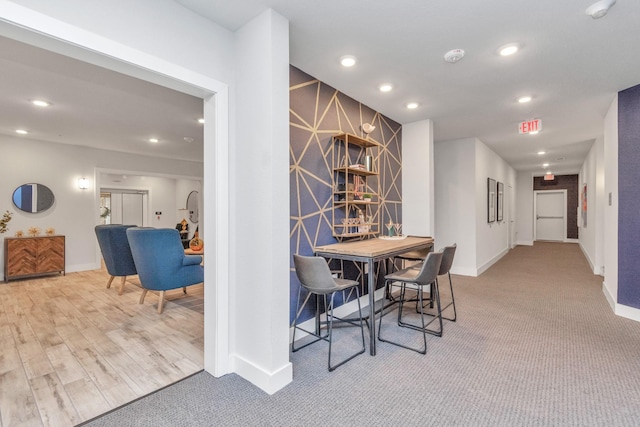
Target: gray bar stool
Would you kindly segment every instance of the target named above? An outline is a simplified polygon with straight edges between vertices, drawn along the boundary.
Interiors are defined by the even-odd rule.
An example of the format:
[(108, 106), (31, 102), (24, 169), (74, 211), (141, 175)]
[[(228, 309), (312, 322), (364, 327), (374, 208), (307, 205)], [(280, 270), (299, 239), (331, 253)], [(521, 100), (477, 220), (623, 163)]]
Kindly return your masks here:
[[(385, 314), (381, 312), (378, 331), (378, 339), (383, 342), (387, 342), (391, 344), (411, 350), (422, 354), (426, 354), (427, 346), (426, 337), (427, 333), (434, 333), (427, 327), (434, 321), (439, 319), (440, 323), (440, 335), (442, 332), (442, 321), (439, 294), (438, 293), (437, 278), (443, 255), (443, 252), (430, 252), (419, 268), (408, 268), (389, 274), (385, 276), (385, 287), (390, 294), (390, 288), (395, 282), (399, 282), (401, 287), (399, 300), (394, 300), (392, 304), (399, 304), (397, 322), (398, 326), (408, 328), (422, 332), (424, 341), (423, 348), (416, 348), (394, 341), (382, 337), (382, 323)], [(406, 298), (406, 293), (407, 283), (417, 287), (418, 295), (417, 294), (421, 324), (417, 325), (405, 322), (402, 318), (404, 303), (412, 300)], [(423, 293), (424, 286), (431, 286), (431, 294), (437, 305), (437, 315), (427, 322), (425, 321), (425, 317), (430, 315), (424, 312)]]
[[(301, 286), (298, 293), (297, 310), (293, 326), (292, 351), (295, 352), (320, 340), (329, 341), (328, 370), (332, 371), (365, 351), (365, 339), (361, 307), (359, 299), (360, 295), (357, 281), (339, 278), (334, 278), (325, 259), (321, 257), (311, 257), (294, 254), (294, 264), (297, 276), (301, 283)], [(360, 327), (362, 339), (362, 348), (355, 353), (333, 366), (331, 359), (333, 324), (334, 319)], [(304, 307), (309, 300), (311, 295), (322, 296), (324, 301), (328, 324), (328, 331), (326, 335), (322, 335), (319, 330), (315, 333), (297, 326), (298, 319)], [(355, 287), (358, 306), (358, 313), (359, 325), (353, 320), (335, 317), (333, 313), (335, 293)], [(299, 347), (295, 347), (295, 336), (297, 328), (317, 338), (310, 342)], [(302, 288), (308, 291), (304, 302), (300, 305), (301, 292)], [(327, 295), (331, 295), (330, 302), (327, 306)]]

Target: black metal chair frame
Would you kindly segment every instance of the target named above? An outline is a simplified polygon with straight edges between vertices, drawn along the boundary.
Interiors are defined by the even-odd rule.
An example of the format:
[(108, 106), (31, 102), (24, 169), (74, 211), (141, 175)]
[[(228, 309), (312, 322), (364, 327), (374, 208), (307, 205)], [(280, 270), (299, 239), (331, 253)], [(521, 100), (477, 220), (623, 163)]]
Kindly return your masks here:
[[(407, 328), (419, 331), (423, 333), (423, 348), (416, 348), (394, 341), (382, 337), (382, 322), (385, 312), (381, 313), (378, 331), (378, 340), (396, 345), (426, 355), (427, 347), (426, 335), (429, 334), (440, 336), (442, 335), (442, 320), (437, 279), (437, 275), (442, 257), (442, 252), (437, 253), (429, 253), (419, 270), (410, 267), (387, 275), (385, 278), (385, 288), (390, 292), (389, 288), (394, 285), (395, 282), (399, 282), (401, 287), (399, 299), (392, 302), (392, 305), (398, 304), (398, 313), (397, 322), (398, 326)], [(417, 325), (403, 321), (402, 317), (403, 309), (405, 302), (413, 301), (413, 299), (406, 299), (407, 283), (417, 287), (418, 292), (417, 297), (421, 324)], [(431, 286), (431, 294), (437, 305), (437, 314), (435, 315), (424, 312), (423, 289), (424, 286)], [(440, 331), (435, 331), (428, 328), (428, 325), (439, 319)], [(432, 316), (433, 318), (425, 323), (425, 316)]]
[[(313, 286), (309, 286), (301, 281), (301, 285), (298, 291), (297, 305), (297, 309), (293, 324), (292, 351), (293, 353), (319, 341), (328, 341), (329, 345), (328, 360), (328, 370), (332, 371), (361, 354), (365, 352), (365, 340), (363, 319), (360, 301), (359, 282), (355, 281), (342, 279), (343, 284), (341, 287), (336, 283), (335, 289), (327, 289), (321, 292), (314, 291)], [(362, 348), (353, 354), (336, 364), (332, 365), (332, 342), (334, 323), (334, 319), (340, 322), (360, 327), (362, 340)], [(349, 319), (338, 317), (333, 314), (335, 294), (353, 287), (356, 289), (356, 299), (358, 307), (358, 319)], [(298, 326), (297, 322), (304, 308), (312, 295), (316, 295), (317, 299), (322, 295), (327, 320), (323, 322), (320, 321), (319, 302), (317, 303), (316, 312), (316, 331), (310, 331)], [(297, 347), (295, 346), (295, 342), (296, 329), (298, 329), (316, 338), (316, 339)], [(304, 287), (307, 291), (307, 295), (302, 304), (300, 304), (301, 294)], [(326, 335), (321, 334), (322, 324), (328, 325)], [(330, 303), (327, 305), (327, 297), (330, 293)], [(331, 273), (327, 265), (327, 269), (330, 278)], [(294, 258), (301, 257), (298, 255), (294, 255)]]

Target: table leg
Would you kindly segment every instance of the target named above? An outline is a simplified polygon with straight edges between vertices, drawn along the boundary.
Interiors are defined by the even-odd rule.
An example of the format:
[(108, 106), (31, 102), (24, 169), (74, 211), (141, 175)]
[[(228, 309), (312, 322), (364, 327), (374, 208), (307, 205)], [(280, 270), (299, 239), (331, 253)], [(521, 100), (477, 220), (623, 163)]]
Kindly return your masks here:
[(375, 312), (375, 279), (374, 262), (371, 258), (367, 261), (368, 265), (368, 280), (369, 302), (369, 321), (370, 343), (370, 355), (375, 356), (376, 354), (376, 336), (375, 331), (376, 327)]

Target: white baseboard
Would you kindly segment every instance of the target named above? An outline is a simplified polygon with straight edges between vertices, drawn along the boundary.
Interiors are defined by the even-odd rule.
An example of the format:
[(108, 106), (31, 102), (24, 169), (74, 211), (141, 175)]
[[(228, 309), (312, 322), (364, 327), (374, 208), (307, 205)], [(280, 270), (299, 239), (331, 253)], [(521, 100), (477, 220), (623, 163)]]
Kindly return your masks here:
[(95, 270), (100, 269), (101, 267), (100, 263), (91, 263), (87, 264), (83, 264), (71, 265), (65, 266), (65, 272), (69, 273), (73, 272), (77, 272)]
[(566, 243), (580, 243), (578, 239), (568, 238), (563, 241)]
[(482, 266), (478, 268), (476, 276), (481, 274), (488, 269), (494, 264), (508, 253), (509, 249), (505, 248), (504, 250), (499, 253), (483, 265)]
[(233, 372), (255, 385), (267, 393), (271, 395), (282, 389), (287, 385), (292, 382), (292, 365), (290, 362), (274, 371), (268, 371), (259, 366), (254, 363), (234, 354), (232, 357)]
[(615, 298), (611, 295), (605, 283), (603, 282), (602, 289), (606, 299), (615, 314), (621, 317), (627, 318), (635, 321), (640, 322), (640, 309), (620, 304), (617, 303)]
[(476, 269), (461, 267), (457, 267), (453, 266), (450, 271), (452, 275), (453, 274), (465, 276), (476, 277), (478, 276), (478, 272)]
[(518, 245), (529, 246), (533, 246), (533, 240), (518, 240), (516, 244)]

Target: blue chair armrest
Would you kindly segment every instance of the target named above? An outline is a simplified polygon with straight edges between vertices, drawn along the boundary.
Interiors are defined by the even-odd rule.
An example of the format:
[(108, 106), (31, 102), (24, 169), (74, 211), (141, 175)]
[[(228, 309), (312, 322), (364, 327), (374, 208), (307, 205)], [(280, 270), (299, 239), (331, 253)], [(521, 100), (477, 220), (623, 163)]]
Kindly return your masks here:
[(200, 255), (185, 255), (184, 259), (183, 260), (183, 266), (192, 265), (199, 265), (202, 261), (202, 256)]

